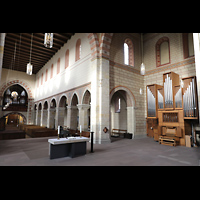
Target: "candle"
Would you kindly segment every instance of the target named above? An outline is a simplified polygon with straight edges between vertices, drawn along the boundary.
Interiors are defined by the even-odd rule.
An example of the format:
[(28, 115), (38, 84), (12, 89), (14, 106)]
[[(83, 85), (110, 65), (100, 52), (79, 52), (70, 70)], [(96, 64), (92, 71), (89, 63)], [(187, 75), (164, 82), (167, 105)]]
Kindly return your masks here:
[(82, 133), (81, 124), (80, 126), (80, 133)]
[(58, 126), (58, 136), (60, 133), (60, 126)]
[(91, 125), (91, 131), (90, 132), (94, 131), (93, 130), (93, 125)]

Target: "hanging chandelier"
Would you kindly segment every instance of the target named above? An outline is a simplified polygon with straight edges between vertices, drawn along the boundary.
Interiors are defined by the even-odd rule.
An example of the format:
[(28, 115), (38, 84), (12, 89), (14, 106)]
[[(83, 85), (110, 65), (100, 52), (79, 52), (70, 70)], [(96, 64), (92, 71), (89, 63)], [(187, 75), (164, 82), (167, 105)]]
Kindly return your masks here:
[(30, 53), (30, 57), (28, 65), (27, 63), (27, 68), (26, 72), (28, 75), (32, 75), (33, 65), (31, 65), (31, 60), (32, 46), (32, 42), (33, 34), (32, 32), (31, 42)]
[(145, 75), (145, 66), (142, 62), (140, 69), (140, 73), (141, 75)]
[(45, 33), (44, 42), (44, 46), (48, 48), (52, 48), (53, 44), (53, 33)]
[(145, 75), (145, 66), (143, 62), (143, 33), (141, 33), (141, 51), (142, 63), (140, 67), (140, 73), (141, 75)]
[(29, 75), (32, 75), (33, 64), (32, 66), (31, 63), (28, 63), (27, 65), (27, 69), (26, 73)]

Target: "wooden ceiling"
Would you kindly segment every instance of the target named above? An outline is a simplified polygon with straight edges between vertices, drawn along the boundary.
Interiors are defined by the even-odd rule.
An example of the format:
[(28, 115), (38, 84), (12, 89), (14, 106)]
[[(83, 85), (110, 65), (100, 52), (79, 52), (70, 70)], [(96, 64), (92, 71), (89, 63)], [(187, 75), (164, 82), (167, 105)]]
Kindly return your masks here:
[[(31, 41), (32, 33), (6, 33), (4, 48), (3, 65), (2, 67), (5, 68), (19, 71), (26, 72), (26, 67), (29, 62), (30, 57), (30, 53)], [(46, 33), (33, 33), (32, 45), (31, 62), (32, 66), (33, 64), (33, 74), (36, 74), (52, 57), (75, 33), (54, 33), (53, 42), (53, 47), (51, 48), (46, 48), (44, 45), (44, 34)]]

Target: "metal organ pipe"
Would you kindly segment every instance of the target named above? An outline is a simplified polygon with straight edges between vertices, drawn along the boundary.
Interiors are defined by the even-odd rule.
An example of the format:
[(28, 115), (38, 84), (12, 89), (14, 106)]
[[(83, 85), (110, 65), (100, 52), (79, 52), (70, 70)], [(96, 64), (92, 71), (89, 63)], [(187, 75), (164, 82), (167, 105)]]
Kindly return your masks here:
[(195, 92), (194, 77), (188, 86), (187, 89), (183, 95), (183, 99), (184, 111), (184, 116), (187, 117), (196, 117), (196, 99)]

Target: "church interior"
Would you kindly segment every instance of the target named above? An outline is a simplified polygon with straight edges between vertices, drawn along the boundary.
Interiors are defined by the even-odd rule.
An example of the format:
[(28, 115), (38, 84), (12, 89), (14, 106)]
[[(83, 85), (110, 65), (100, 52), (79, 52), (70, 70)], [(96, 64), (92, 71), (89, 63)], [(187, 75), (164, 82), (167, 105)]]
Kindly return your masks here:
[[(65, 151), (65, 156), (73, 157), (83, 151), (85, 156), (92, 151), (94, 143), (94, 151), (93, 158), (102, 148), (109, 149), (113, 144), (115, 148), (127, 147), (120, 152), (145, 151), (150, 151), (155, 148), (169, 148), (165, 151), (179, 151), (172, 155), (185, 153), (178, 158), (159, 154), (158, 158), (166, 161), (162, 165), (200, 165), (200, 123), (199, 119), (200, 85), (200, 33), (0, 33), (0, 160), (2, 148), (6, 148), (6, 142), (21, 145), (25, 145), (30, 142), (43, 141), (46, 149), (44, 157), (49, 157), (48, 150), (51, 159), (61, 157), (60, 151)], [(109, 165), (137, 165), (129, 154), (131, 163), (114, 161)], [(194, 162), (185, 160), (184, 156), (193, 152), (186, 152), (192, 149), (196, 157)], [(64, 147), (63, 143), (66, 138), (71, 139), (77, 138), (81, 140)], [(153, 163), (146, 161), (138, 165), (160, 165), (157, 161)], [(86, 163), (81, 155), (80, 165)], [(97, 161), (99, 165), (107, 164), (104, 162)], [(71, 165), (76, 165), (76, 161), (71, 161)], [(46, 165), (52, 164), (50, 159)], [(112, 154), (117, 156), (119, 151)], [(6, 163), (0, 161), (1, 166)], [(58, 145), (57, 140), (62, 144)]]

